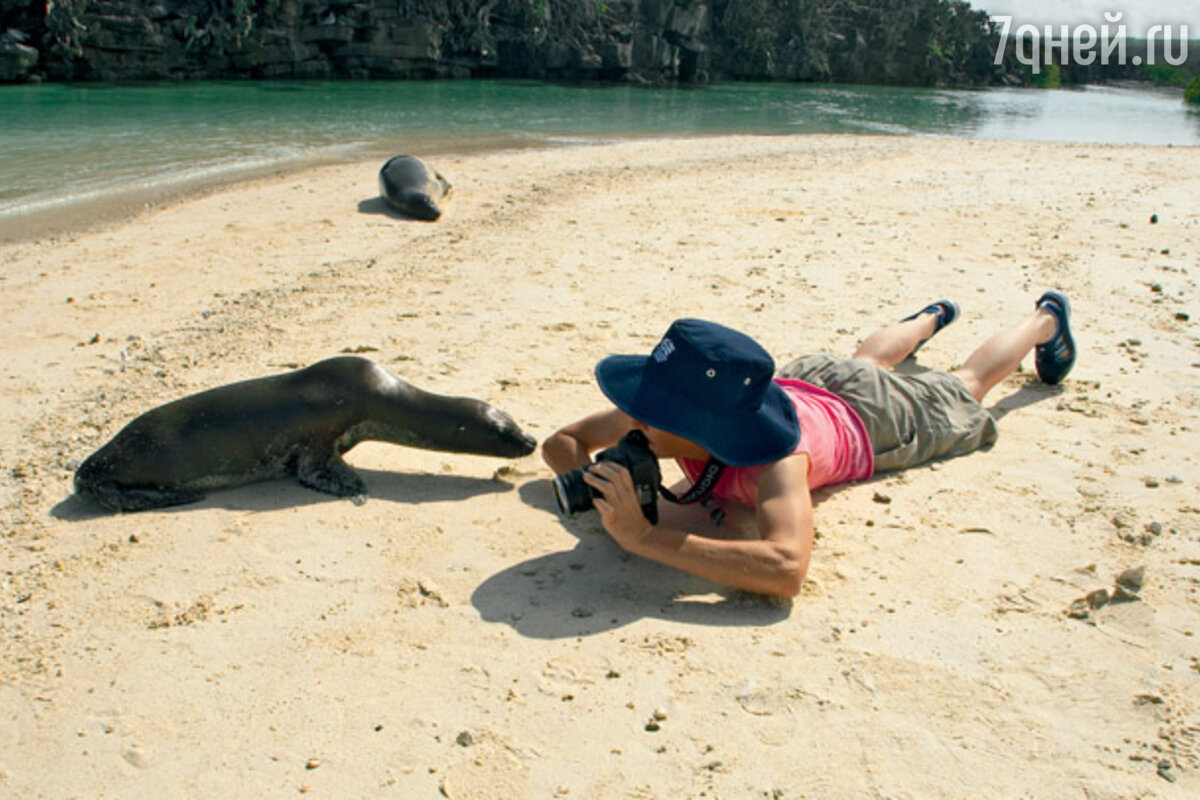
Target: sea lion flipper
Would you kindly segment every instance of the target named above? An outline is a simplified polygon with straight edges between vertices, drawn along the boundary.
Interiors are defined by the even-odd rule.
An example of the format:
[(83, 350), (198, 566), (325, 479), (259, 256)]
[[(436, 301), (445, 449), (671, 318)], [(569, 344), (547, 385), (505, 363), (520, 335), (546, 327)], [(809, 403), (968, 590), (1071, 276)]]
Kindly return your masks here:
[(339, 497), (349, 497), (366, 494), (366, 486), (360, 476), (336, 454), (331, 454), (327, 459), (302, 460), (297, 469), (297, 480), (305, 487), (324, 493)]

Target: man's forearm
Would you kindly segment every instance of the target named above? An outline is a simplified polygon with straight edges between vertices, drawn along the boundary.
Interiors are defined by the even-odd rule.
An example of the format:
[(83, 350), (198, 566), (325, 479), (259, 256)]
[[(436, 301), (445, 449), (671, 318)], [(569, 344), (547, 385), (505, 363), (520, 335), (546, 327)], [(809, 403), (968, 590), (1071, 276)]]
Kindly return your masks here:
[(789, 548), (770, 541), (758, 540), (730, 540), (712, 539), (659, 525), (627, 547), (631, 552), (712, 581), (757, 593), (788, 597), (798, 595), (806, 573), (807, 561)]

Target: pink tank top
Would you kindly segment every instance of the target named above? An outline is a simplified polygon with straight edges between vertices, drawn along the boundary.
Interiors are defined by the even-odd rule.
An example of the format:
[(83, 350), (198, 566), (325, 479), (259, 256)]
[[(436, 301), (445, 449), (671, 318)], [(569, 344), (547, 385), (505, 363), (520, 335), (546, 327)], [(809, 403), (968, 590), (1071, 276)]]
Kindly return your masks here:
[[(865, 427), (853, 409), (837, 395), (807, 383), (792, 379), (775, 378), (775, 382), (783, 388), (795, 407), (801, 430), (800, 442), (792, 453), (807, 453), (810, 462), (809, 489), (866, 479), (873, 474), (873, 452)], [(731, 500), (753, 508), (757, 506), (759, 475), (766, 464), (748, 467), (727, 467), (712, 492), (718, 499)], [(681, 458), (676, 460), (689, 480), (696, 481), (706, 464), (700, 460)]]

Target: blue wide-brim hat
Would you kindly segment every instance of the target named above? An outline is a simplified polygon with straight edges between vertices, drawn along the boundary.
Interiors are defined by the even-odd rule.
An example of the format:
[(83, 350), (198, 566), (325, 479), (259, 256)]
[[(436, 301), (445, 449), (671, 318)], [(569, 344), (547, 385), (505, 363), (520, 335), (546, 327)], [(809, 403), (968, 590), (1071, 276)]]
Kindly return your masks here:
[(794, 406), (782, 388), (773, 382), (775, 362), (755, 340), (737, 331), (712, 322), (695, 319), (676, 320), (649, 356), (615, 355), (601, 360), (594, 369), (600, 389), (618, 408), (644, 424), (681, 436), (705, 448), (711, 455), (732, 466), (751, 466), (779, 460), (794, 451), (801, 435)]

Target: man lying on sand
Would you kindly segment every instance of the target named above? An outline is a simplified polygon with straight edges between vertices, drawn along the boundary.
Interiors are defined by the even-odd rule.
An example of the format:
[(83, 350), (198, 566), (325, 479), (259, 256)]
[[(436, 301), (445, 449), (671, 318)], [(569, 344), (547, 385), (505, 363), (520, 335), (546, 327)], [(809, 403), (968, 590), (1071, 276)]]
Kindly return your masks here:
[[(604, 527), (624, 549), (711, 580), (763, 594), (794, 596), (799, 592), (808, 567), (813, 539), (812, 490), (970, 452), (996, 441), (997, 429), (981, 400), (1035, 348), (1037, 373), (1045, 383), (1059, 383), (1072, 368), (1076, 356), (1066, 294), (1053, 290), (1041, 295), (1031, 316), (989, 339), (953, 372), (930, 370), (914, 375), (895, 374), (891, 369), (960, 315), (958, 304), (945, 299), (867, 337), (850, 360), (815, 354), (791, 361), (774, 379), (774, 361), (752, 338), (712, 322), (692, 319), (675, 320), (650, 356), (614, 355), (601, 360), (595, 370), (600, 389), (617, 406), (580, 419), (556, 431), (543, 443), (543, 459), (559, 476), (584, 467), (583, 480), (599, 494), (593, 500)], [(592, 464), (591, 453), (612, 446), (631, 430), (642, 431), (657, 458), (675, 458), (690, 480), (711, 487), (703, 499), (739, 503), (755, 510), (759, 540), (716, 539), (652, 522), (644, 514), (627, 467), (607, 459)]]

